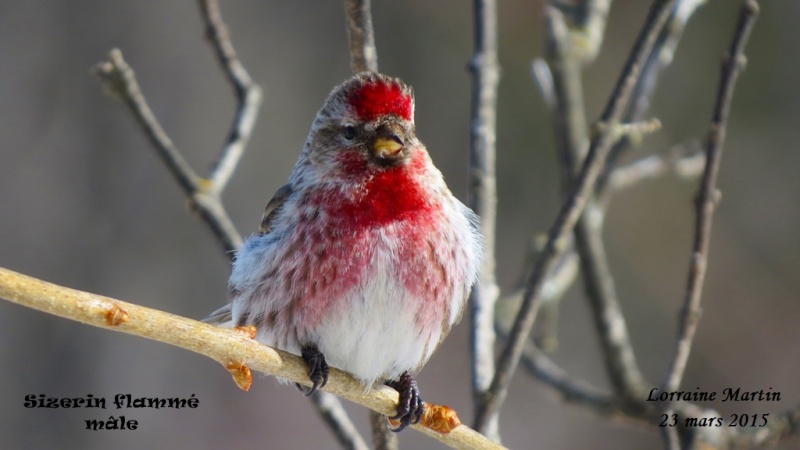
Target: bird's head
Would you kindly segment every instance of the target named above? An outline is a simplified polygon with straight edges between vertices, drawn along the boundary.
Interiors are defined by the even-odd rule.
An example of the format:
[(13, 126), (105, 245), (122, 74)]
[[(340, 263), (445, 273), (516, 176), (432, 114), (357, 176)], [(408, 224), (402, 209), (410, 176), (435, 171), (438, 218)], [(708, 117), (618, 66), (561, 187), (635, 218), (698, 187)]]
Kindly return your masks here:
[(379, 172), (407, 164), (414, 153), (425, 150), (416, 137), (414, 123), (414, 101), (412, 89), (400, 80), (376, 73), (362, 72), (352, 77), (332, 90), (316, 117), (304, 151), (308, 161), (322, 178), (337, 177), (353, 179), (369, 177)]

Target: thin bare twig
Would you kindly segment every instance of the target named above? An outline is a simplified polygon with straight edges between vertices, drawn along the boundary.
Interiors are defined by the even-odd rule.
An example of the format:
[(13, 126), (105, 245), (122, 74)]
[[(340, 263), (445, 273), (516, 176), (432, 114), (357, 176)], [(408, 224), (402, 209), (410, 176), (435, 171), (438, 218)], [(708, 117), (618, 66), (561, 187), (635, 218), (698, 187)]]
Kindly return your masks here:
[(228, 29), (222, 19), (217, 0), (199, 0), (199, 4), (206, 27), (206, 34), (216, 54), (218, 59), (232, 86), (237, 100), (237, 106), (232, 125), (227, 139), (217, 160), (212, 167), (208, 179), (211, 183), (211, 189), (216, 192), (223, 191), (235, 170), (253, 131), (262, 100), (262, 92), (260, 87), (254, 83), (245, 68), (240, 61), (231, 42)]
[[(592, 195), (574, 229), (575, 247), (580, 257), (584, 289), (593, 313), (596, 329), (602, 346), (606, 370), (616, 395), (633, 403), (640, 397), (644, 382), (636, 361), (619, 301), (602, 239), (602, 211)], [(547, 8), (548, 56), (553, 72), (555, 126), (561, 164), (562, 184), (567, 187), (572, 184), (574, 174), (580, 166), (588, 139), (581, 81), (581, 53), (574, 49), (576, 40), (572, 35), (576, 32), (568, 30), (561, 13), (557, 8)], [(595, 20), (595, 26), (603, 30), (604, 21)], [(597, 38), (603, 37), (601, 32)]]
[[(637, 365), (617, 296), (601, 235), (604, 209), (607, 202), (590, 199), (575, 229), (576, 246), (580, 254), (584, 284), (604, 353), (604, 359), (607, 371), (617, 394), (634, 403), (639, 399), (644, 382)], [(551, 60), (554, 76), (554, 87), (557, 118), (555, 122), (560, 135), (561, 161), (568, 162), (580, 157), (586, 133), (580, 86), (580, 52), (574, 49), (576, 42), (583, 42), (571, 36), (575, 31), (567, 29), (560, 14), (550, 12), (548, 16)], [(698, 4), (698, 0), (684, 0), (676, 8), (660, 35), (649, 58), (645, 64), (632, 96), (633, 100), (625, 116), (625, 121), (640, 120), (646, 110), (660, 70), (668, 65), (686, 22)], [(626, 136), (611, 150), (611, 155), (631, 142), (632, 138)], [(574, 167), (564, 167), (561, 172), (571, 174)], [(608, 163), (606, 173), (614, 173), (613, 164)], [(629, 169), (651, 168), (654, 166), (636, 166)], [(635, 175), (629, 171), (626, 175)]]
[[(541, 291), (547, 274), (565, 248), (569, 236), (572, 232), (594, 187), (614, 140), (608, 131), (595, 134), (575, 185), (563, 204), (550, 231), (547, 244), (528, 282), (521, 307), (499, 362), (483, 408), (477, 412), (476, 428), (482, 430), (487, 424), (487, 420), (493, 416), (504, 400), (511, 377), (515, 371), (540, 305)], [(652, 48), (656, 38), (667, 19), (676, 0), (656, 0), (653, 5), (635, 46), (601, 117), (601, 123), (611, 127), (618, 124), (628, 104), (634, 86), (642, 67)]]
[(378, 72), (377, 53), (372, 23), (371, 8), (371, 0), (345, 0), (345, 10), (347, 21), (347, 27), (349, 50), (351, 57), (351, 69), (354, 74), (363, 71)]
[[(693, 180), (700, 177), (703, 172), (705, 163), (705, 156), (700, 145), (696, 140), (688, 143), (674, 146), (664, 152), (647, 156), (623, 166), (617, 167), (612, 173), (607, 188), (612, 192), (628, 189), (644, 181), (654, 179), (670, 172), (680, 179)], [(603, 200), (606, 201), (609, 196), (605, 196)]]
[[(251, 369), (308, 386), (307, 366), (301, 357), (266, 346), (255, 340), (247, 332), (222, 328), (111, 298), (59, 286), (0, 267), (0, 298), (51, 314), (109, 330), (122, 332), (158, 341), (204, 355), (219, 362), (232, 373), (241, 387), (243, 379), (252, 381)], [(346, 372), (332, 368), (325, 391), (359, 404), (385, 415), (391, 415), (397, 410), (399, 397), (397, 390), (384, 386), (376, 386), (366, 393), (362, 384)], [(439, 425), (423, 419), (422, 423), (410, 427), (453, 448), (470, 449), (500, 449), (504, 448), (464, 425), (459, 425), (446, 435), (427, 427)]]
[(567, 27), (565, 19), (560, 9), (550, 6), (545, 9), (546, 36), (548, 65), (552, 77), (553, 95), (553, 114), (556, 142), (556, 148), (559, 161), (563, 193), (566, 194), (573, 183), (575, 174), (584, 158), (588, 145), (588, 129), (586, 123), (581, 74), (582, 63), (573, 47), (570, 31)]
[[(495, 236), (497, 204), (495, 165), (496, 155), (496, 114), (497, 94), (500, 72), (497, 56), (497, 0), (475, 0), (473, 4), (474, 48), (469, 67), (473, 77), (471, 103), (470, 136), (470, 181), (469, 188), (471, 209), (481, 218), (480, 228), (485, 241), (485, 256), (480, 269), (478, 283), (470, 294), (471, 344), (471, 357), (473, 398), (476, 410), (480, 409), (494, 374), (494, 346), (495, 342), (494, 321), (494, 311), (499, 292), (495, 276)], [(487, 425), (480, 430), (492, 440), (499, 441), (497, 415), (487, 419)]]
[[(554, 391), (564, 402), (583, 408), (603, 417), (624, 421), (643, 426), (652, 426), (652, 411), (624, 400), (583, 380), (573, 377), (547, 356), (545, 352), (532, 342), (525, 343), (525, 348), (521, 359), (522, 367), (532, 376)], [(572, 259), (576, 262), (565, 265), (555, 274), (560, 281), (549, 278), (543, 293), (543, 301), (550, 295), (559, 295), (567, 287), (577, 270), (568, 266), (577, 266), (577, 255), (573, 253)], [(506, 318), (505, 308), (512, 308), (512, 305), (503, 305), (504, 302), (519, 303), (519, 299), (504, 298), (499, 305), (503, 306), (498, 312), (497, 331), (499, 338), (506, 339), (511, 327), (511, 320)]]
[[(634, 90), (631, 103), (623, 119), (624, 122), (631, 123), (642, 121), (650, 106), (652, 97), (660, 75), (671, 63), (675, 52), (683, 34), (686, 25), (695, 12), (707, 0), (680, 0), (675, 7), (669, 20), (655, 43), (653, 51), (642, 69), (642, 74)], [(610, 181), (617, 169), (617, 162), (625, 151), (634, 145), (636, 140), (626, 136), (618, 141), (610, 152), (605, 172), (600, 177), (597, 187), (597, 195), (601, 203), (607, 203), (609, 194), (608, 190)]]
[[(542, 58), (533, 62), (533, 75), (553, 113), (563, 186), (568, 187), (575, 166), (573, 160), (582, 160), (587, 138), (582, 95), (580, 69), (590, 62), (601, 42), (609, 2), (588, 0), (573, 6), (558, 2), (546, 10), (549, 66)], [(702, 172), (702, 165), (697, 165), (698, 158), (671, 150), (668, 155), (653, 155), (622, 168), (614, 166), (620, 152), (639, 139), (640, 131), (646, 132), (658, 122), (639, 123), (647, 109), (660, 72), (670, 63), (686, 23), (703, 0), (681, 0), (658, 38), (632, 95), (633, 99), (623, 121), (620, 131), (627, 127), (631, 129), (632, 135), (626, 132), (612, 149), (604, 172), (597, 184), (596, 198), (586, 209), (596, 211), (590, 224), (595, 232), (600, 233), (606, 209), (612, 193), (645, 179), (661, 175), (671, 170), (683, 177), (692, 178)], [(584, 275), (584, 282), (595, 312), (609, 311), (603, 316), (596, 316), (598, 327), (607, 337), (601, 339), (606, 349), (619, 349), (618, 355), (633, 355), (627, 338), (611, 339), (607, 332), (616, 328), (602, 324), (612, 317), (622, 318), (620, 309), (615, 312), (601, 305), (607, 305), (603, 298), (613, 298), (613, 286), (599, 286), (591, 281), (601, 277)], [(584, 264), (595, 265), (590, 261), (597, 260), (602, 267), (604, 259), (601, 239), (583, 240), (594, 245), (581, 245)], [(623, 376), (611, 376), (621, 381), (618, 386), (631, 385), (627, 380), (635, 380), (637, 369), (622, 371)], [(540, 317), (546, 329), (555, 329), (544, 309)], [(622, 364), (606, 364), (611, 375), (615, 366), (621, 368)], [(606, 351), (606, 363), (618, 359)], [(557, 310), (558, 306), (557, 302), (548, 305), (548, 310)], [(564, 15), (573, 23), (568, 28)], [(555, 345), (555, 338), (549, 338), (550, 344)], [(578, 229), (588, 227), (579, 223)], [(586, 30), (590, 25), (594, 31)]]
[(95, 68), (95, 74), (104, 81), (109, 92), (122, 101), (147, 135), (153, 146), (176, 180), (195, 209), (220, 242), (225, 252), (231, 257), (233, 253), (242, 243), (241, 236), (227, 214), (220, 200), (219, 192), (209, 188), (211, 184), (200, 178), (189, 165), (158, 122), (148, 105), (136, 80), (134, 72), (124, 59), (120, 50), (114, 48), (109, 55), (109, 61), (98, 64)]
[(575, 1), (551, 0), (549, 8), (554, 8), (564, 18), (568, 19), (570, 32), (570, 46), (573, 53), (573, 59), (583, 65), (591, 64), (597, 56), (602, 45), (611, 0), (581, 0)]
[[(674, 353), (661, 385), (661, 391), (674, 391), (680, 386), (702, 311), (701, 307), (702, 291), (706, 272), (713, 217), (720, 195), (716, 187), (727, 123), (736, 81), (746, 62), (744, 50), (758, 15), (759, 7), (755, 0), (746, 0), (743, 4), (729, 52), (722, 60), (721, 75), (712, 119), (706, 142), (706, 161), (704, 171), (695, 201), (696, 210), (694, 239), (684, 303), (680, 313)], [(664, 435), (666, 446), (674, 446), (674, 433)], [(665, 403), (666, 414), (672, 414), (673, 404)]]
[[(542, 304), (538, 319), (536, 332), (532, 339), (536, 347), (547, 353), (553, 352), (557, 347), (557, 324), (558, 306), (564, 294), (571, 286), (576, 278), (579, 266), (577, 253), (572, 249), (563, 253), (548, 275), (542, 290), (541, 298)], [(515, 288), (498, 299), (495, 309), (495, 327), (498, 332), (498, 337), (502, 342), (506, 339), (522, 300), (528, 275), (532, 270), (539, 254), (536, 244), (532, 244), (527, 256), (523, 263), (522, 277)]]
[(570, 8), (566, 2), (552, 1), (553, 5), (558, 8), (562, 13), (570, 18), (571, 24), (571, 45), (575, 58), (582, 65), (587, 65), (594, 61), (602, 45), (611, 0), (583, 0)]
[(188, 195), (199, 190), (200, 178), (187, 162), (158, 121), (147, 103), (135, 77), (134, 72), (123, 58), (120, 50), (114, 48), (109, 55), (110, 61), (98, 64), (92, 71), (105, 83), (108, 93), (122, 101), (127, 106), (178, 183)]
[[(341, 403), (337, 397), (326, 392), (320, 391), (310, 397), (311, 401), (322, 418), (331, 430), (342, 447), (347, 450), (370, 450), (368, 446), (358, 431)], [(381, 414), (370, 411), (380, 417), (383, 416)]]
[[(576, 380), (549, 358), (539, 349), (530, 342), (525, 345), (522, 361), (525, 368), (535, 377), (558, 393), (564, 401), (588, 408), (603, 415), (609, 415), (614, 409), (614, 400), (611, 395), (582, 380)], [(510, 324), (498, 323), (498, 335), (502, 338), (506, 338), (510, 329)]]
[(661, 391), (673, 391), (679, 387), (690, 354), (693, 338), (698, 325), (701, 313), (700, 305), (709, 249), (713, 214), (719, 199), (719, 193), (716, 184), (725, 136), (727, 120), (730, 110), (735, 84), (739, 74), (744, 68), (746, 60), (744, 50), (759, 11), (758, 3), (753, 0), (746, 0), (743, 5), (729, 53), (723, 58), (720, 82), (710, 128), (706, 143), (706, 164), (696, 199), (695, 234), (685, 297), (680, 316), (674, 354), (661, 386)]
[[(579, 11), (577, 4), (569, 9), (565, 3), (552, 2), (544, 11), (547, 61), (538, 57), (532, 64), (532, 75), (550, 109), (553, 119), (556, 152), (560, 174), (562, 195), (566, 195), (573, 182), (576, 168), (583, 159), (588, 146), (588, 138), (584, 109), (580, 69), (583, 65), (582, 55), (590, 53), (578, 52), (571, 36), (572, 32), (586, 36), (594, 33), (602, 40), (605, 21), (589, 20), (587, 11)], [(567, 277), (562, 277), (558, 262), (547, 277), (547, 284), (555, 277), (565, 282), (560, 292), (555, 296), (542, 295), (542, 305), (539, 315), (539, 324), (533, 338), (535, 344), (546, 352), (553, 352), (558, 347), (557, 324), (562, 294), (573, 282), (578, 271)], [(574, 242), (570, 241), (562, 259), (577, 260)], [(541, 249), (532, 245), (526, 259), (532, 268)], [(592, 22), (596, 31), (589, 33), (581, 28), (588, 22)], [(575, 26), (573, 31), (567, 25), (567, 14)], [(523, 273), (526, 279), (531, 270), (526, 263)], [(582, 5), (588, 8), (588, 1)], [(532, 367), (528, 362), (524, 367)], [(521, 358), (526, 359), (527, 352)], [(524, 281), (520, 290), (524, 289)]]
[(679, 439), (679, 435), (676, 428), (670, 427), (661, 427), (660, 430), (664, 444), (665, 442), (664, 450), (681, 450)]
[[(553, 55), (568, 51), (564, 44), (568, 42), (568, 30), (560, 9), (551, 6), (545, 9), (547, 48), (550, 64), (541, 58), (535, 59), (531, 66), (532, 75), (542, 95), (552, 114), (556, 143), (556, 153), (559, 163), (562, 195), (566, 195), (574, 179), (575, 161), (582, 161), (588, 142), (587, 133), (573, 133), (568, 130), (568, 122), (572, 123), (571, 129), (586, 129), (583, 104), (582, 87), (576, 58), (560, 58)], [(561, 276), (560, 263), (556, 263), (547, 278), (547, 284), (555, 277), (565, 281), (562, 291), (553, 296), (543, 295), (542, 305), (539, 315), (539, 324), (533, 337), (535, 344), (548, 353), (554, 351), (558, 345), (557, 329), (560, 304), (562, 293), (574, 283), (576, 271), (567, 277)], [(525, 279), (532, 270), (540, 249), (535, 246), (530, 246), (522, 272)], [(570, 241), (562, 259), (577, 260), (577, 255), (574, 248), (574, 242)], [(522, 282), (518, 296), (522, 297), (525, 282)]]
[(532, 374), (559, 394), (563, 401), (584, 407), (600, 415), (615, 417), (622, 416), (620, 409), (615, 403), (614, 397), (610, 393), (605, 392), (582, 380), (575, 379), (538, 349), (529, 343), (526, 345), (525, 356), (522, 360)]
[(372, 434), (373, 450), (397, 450), (399, 447), (399, 443), (398, 434), (391, 431), (387, 426), (387, 420), (385, 416), (375, 411), (369, 411), (369, 421)]
[(687, 23), (694, 13), (706, 0), (680, 0), (674, 9), (672, 15), (657, 41), (653, 52), (643, 68), (642, 76), (635, 89), (626, 120), (628, 122), (637, 122), (643, 119), (645, 113), (649, 110), (650, 102), (656, 87), (660, 74), (670, 65)]
[(639, 369), (627, 329), (626, 322), (621, 308), (602, 239), (602, 222), (595, 218), (599, 213), (594, 212), (599, 208), (593, 199), (587, 204), (584, 214), (575, 227), (575, 242), (580, 258), (586, 296), (591, 308), (596, 330), (603, 350), (605, 368), (616, 395), (633, 404), (640, 404), (645, 387), (645, 381)]
[[(602, 5), (605, 9), (593, 21), (596, 31), (592, 34), (581, 29), (586, 21), (581, 14), (591, 6), (584, 4), (579, 8), (567, 9), (564, 4), (556, 3), (560, 7), (551, 7), (546, 10), (549, 65), (542, 60), (535, 62), (534, 74), (553, 112), (563, 184), (569, 186), (578, 160), (582, 160), (587, 134), (585, 122), (580, 71), (584, 65), (583, 56), (587, 53), (578, 48), (589, 44), (584, 37), (591, 36), (601, 41), (608, 4)], [(636, 363), (609, 268), (601, 235), (605, 208), (610, 195), (601, 195), (600, 201), (591, 198), (575, 230), (577, 250), (580, 254), (584, 284), (604, 351), (606, 369), (617, 394), (634, 405), (639, 398), (644, 381)], [(633, 92), (631, 105), (625, 115), (625, 120), (640, 120), (648, 105), (660, 70), (669, 64), (686, 22), (702, 0), (682, 0), (676, 8), (657, 40)], [(669, 158), (656, 155), (644, 159), (620, 170), (607, 166), (606, 173), (612, 173), (614, 185), (633, 183), (645, 177), (658, 175), (671, 168), (685, 167), (691, 160), (670, 152)], [(611, 154), (630, 143), (632, 139), (626, 134), (612, 150)], [(567, 27), (563, 14), (568, 14), (575, 26)], [(624, 124), (619, 131), (626, 126), (639, 129), (639, 124)]]
[[(572, 379), (533, 345), (527, 342), (522, 361), (532, 374), (562, 395), (566, 401), (572, 401), (602, 415), (608, 415), (641, 421), (652, 421), (651, 410), (640, 408), (630, 409), (631, 405), (618, 402), (615, 398), (577, 380)], [(635, 184), (643, 180), (672, 171), (683, 177), (694, 177), (699, 175), (703, 168), (702, 154), (686, 145), (673, 147), (666, 155), (652, 155), (620, 168), (607, 168), (611, 176), (604, 193), (600, 207), (604, 209), (609, 197), (609, 193)], [(634, 96), (637, 100), (627, 113), (628, 120), (640, 120), (647, 107), (659, 71), (669, 64), (685, 23), (702, 0), (684, 0), (680, 4), (661, 36), (654, 52), (646, 65)], [(696, 431), (690, 436), (683, 436), (689, 446), (708, 439), (712, 440), (715, 448), (750, 448), (777, 444), (800, 434), (800, 405), (780, 413), (777, 419), (769, 423), (769, 429), (756, 431), (736, 428), (726, 429), (722, 436), (710, 436)], [(563, 95), (558, 95), (558, 83), (564, 81), (563, 74), (552, 75), (547, 65), (542, 61), (536, 61), (535, 75), (548, 103), (557, 115), (560, 103), (565, 104)], [(691, 403), (675, 405), (675, 409), (682, 417), (698, 417), (704, 414), (714, 418), (720, 415), (712, 411), (703, 411)], [(680, 438), (675, 428), (662, 428), (667, 449), (681, 449)], [(619, 149), (631, 143), (627, 136), (614, 149)], [(571, 115), (561, 112), (561, 119), (569, 119)], [(554, 69), (554, 73), (564, 69), (563, 65)], [(508, 328), (499, 327), (501, 336)], [(563, 25), (560, 32), (565, 32)]]

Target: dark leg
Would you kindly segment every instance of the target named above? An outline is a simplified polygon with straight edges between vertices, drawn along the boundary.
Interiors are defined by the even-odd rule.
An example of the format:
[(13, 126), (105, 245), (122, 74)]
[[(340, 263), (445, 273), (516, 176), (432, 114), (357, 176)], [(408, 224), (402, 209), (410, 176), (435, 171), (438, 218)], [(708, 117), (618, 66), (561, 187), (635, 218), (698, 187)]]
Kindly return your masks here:
[(400, 395), (398, 408), (396, 416), (390, 417), (391, 420), (400, 421), (400, 425), (391, 431), (397, 432), (401, 431), (409, 425), (419, 423), (423, 416), (425, 405), (420, 395), (416, 382), (410, 373), (406, 371), (400, 376), (399, 380), (386, 382), (387, 385), (397, 390)]
[(315, 344), (309, 344), (302, 347), (301, 351), (301, 355), (309, 368), (309, 378), (313, 385), (310, 389), (307, 390), (299, 384), (295, 385), (307, 397), (313, 394), (319, 388), (323, 387), (327, 384), (329, 373), (329, 367), (322, 353)]

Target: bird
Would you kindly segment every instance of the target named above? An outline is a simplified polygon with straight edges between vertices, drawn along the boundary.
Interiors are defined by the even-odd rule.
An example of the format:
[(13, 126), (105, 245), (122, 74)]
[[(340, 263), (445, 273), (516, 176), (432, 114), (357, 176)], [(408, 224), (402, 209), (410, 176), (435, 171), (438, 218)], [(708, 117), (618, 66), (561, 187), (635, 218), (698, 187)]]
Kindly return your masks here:
[(311, 388), (303, 391), (308, 396), (327, 384), (330, 365), (349, 372), (368, 389), (381, 382), (397, 390), (400, 397), (393, 432), (420, 421), (425, 409), (415, 376), (461, 317), (470, 292), (477, 279), (485, 248), (476, 215), (453, 195), (416, 134), (414, 118), (415, 102), (413, 90), (400, 79), (373, 72), (360, 72), (332, 89), (313, 121), (308, 137), (287, 182), (268, 202), (258, 232), (247, 238), (235, 255), (228, 285), (228, 304), (211, 314), (207, 322), (237, 326), (256, 326), (258, 340), (270, 346), (301, 356), (308, 366)]

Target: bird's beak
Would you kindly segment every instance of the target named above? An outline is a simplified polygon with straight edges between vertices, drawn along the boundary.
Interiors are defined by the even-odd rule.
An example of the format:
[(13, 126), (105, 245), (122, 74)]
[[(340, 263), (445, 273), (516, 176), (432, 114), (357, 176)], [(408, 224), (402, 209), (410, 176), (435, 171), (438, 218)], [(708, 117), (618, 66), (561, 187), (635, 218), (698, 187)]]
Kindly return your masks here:
[(403, 140), (395, 134), (393, 134), (387, 137), (376, 137), (371, 148), (374, 156), (381, 159), (394, 159), (399, 156), (404, 146)]

